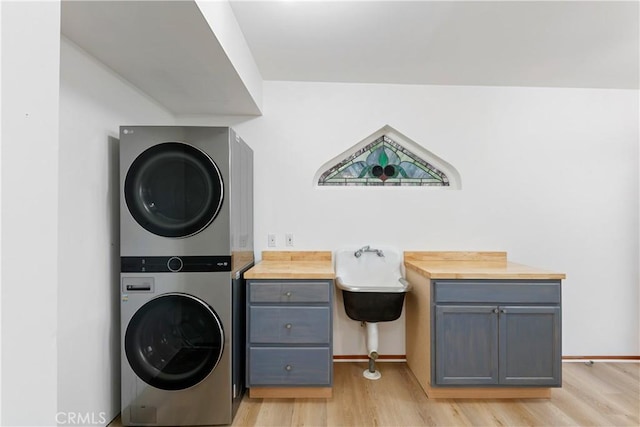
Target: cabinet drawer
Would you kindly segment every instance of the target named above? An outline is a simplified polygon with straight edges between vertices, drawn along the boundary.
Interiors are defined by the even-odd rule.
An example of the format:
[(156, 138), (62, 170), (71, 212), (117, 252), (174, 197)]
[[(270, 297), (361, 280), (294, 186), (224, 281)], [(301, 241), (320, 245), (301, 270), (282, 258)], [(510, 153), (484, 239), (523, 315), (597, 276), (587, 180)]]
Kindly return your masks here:
[(489, 303), (493, 304), (516, 303), (536, 304), (541, 303), (560, 304), (560, 283), (556, 281), (510, 281), (506, 282), (482, 280), (476, 281), (436, 281), (434, 285), (434, 299), (436, 303)]
[(310, 348), (260, 348), (250, 347), (249, 352), (249, 385), (253, 386), (258, 385), (308, 385), (324, 386), (331, 385), (331, 355), (328, 347)]
[(285, 344), (296, 343), (329, 343), (331, 330), (330, 313), (330, 307), (299, 307), (277, 306), (250, 306), (250, 313), (249, 342), (254, 343), (281, 343)]
[(279, 303), (316, 303), (329, 302), (331, 289), (329, 281), (312, 281), (308, 282), (292, 281), (251, 281), (249, 284), (249, 301), (256, 303), (266, 302)]

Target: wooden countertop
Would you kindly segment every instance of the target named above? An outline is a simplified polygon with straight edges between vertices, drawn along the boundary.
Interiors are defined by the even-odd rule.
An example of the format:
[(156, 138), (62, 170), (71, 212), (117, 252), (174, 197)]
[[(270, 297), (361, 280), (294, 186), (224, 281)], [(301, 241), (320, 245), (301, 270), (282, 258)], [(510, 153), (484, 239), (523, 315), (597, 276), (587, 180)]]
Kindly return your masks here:
[(551, 279), (556, 280), (565, 279), (566, 275), (562, 273), (553, 272), (508, 261), (505, 252), (405, 252), (405, 267), (429, 279)]
[[(565, 279), (565, 274), (545, 270), (513, 262), (507, 261), (506, 252), (450, 252), (404, 252), (405, 267), (429, 279), (545, 279), (558, 280)], [(263, 251), (262, 256), (262, 261), (247, 271), (243, 277), (249, 279), (335, 279), (335, 272), (332, 262), (332, 255), (330, 251)]]
[(331, 256), (331, 252), (303, 251), (263, 251), (262, 256), (262, 261), (247, 271), (243, 276), (248, 279), (335, 279), (335, 273)]

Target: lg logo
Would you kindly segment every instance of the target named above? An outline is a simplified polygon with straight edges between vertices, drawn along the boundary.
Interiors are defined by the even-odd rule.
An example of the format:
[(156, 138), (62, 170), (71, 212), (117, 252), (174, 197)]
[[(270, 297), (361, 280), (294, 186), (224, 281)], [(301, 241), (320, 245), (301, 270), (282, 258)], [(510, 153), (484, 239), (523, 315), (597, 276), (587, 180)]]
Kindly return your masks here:
[(105, 412), (93, 413), (88, 412), (84, 413), (76, 412), (58, 412), (56, 415), (56, 421), (58, 425), (106, 425), (107, 421)]

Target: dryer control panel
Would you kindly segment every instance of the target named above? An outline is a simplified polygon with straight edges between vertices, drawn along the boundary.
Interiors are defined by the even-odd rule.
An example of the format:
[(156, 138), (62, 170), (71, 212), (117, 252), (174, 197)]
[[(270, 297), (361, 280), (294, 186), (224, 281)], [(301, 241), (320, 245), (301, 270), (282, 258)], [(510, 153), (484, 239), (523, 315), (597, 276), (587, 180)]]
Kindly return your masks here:
[(152, 256), (150, 257), (121, 257), (121, 272), (125, 273), (144, 272), (218, 272), (231, 271), (231, 256), (186, 256), (182, 257), (174, 256)]

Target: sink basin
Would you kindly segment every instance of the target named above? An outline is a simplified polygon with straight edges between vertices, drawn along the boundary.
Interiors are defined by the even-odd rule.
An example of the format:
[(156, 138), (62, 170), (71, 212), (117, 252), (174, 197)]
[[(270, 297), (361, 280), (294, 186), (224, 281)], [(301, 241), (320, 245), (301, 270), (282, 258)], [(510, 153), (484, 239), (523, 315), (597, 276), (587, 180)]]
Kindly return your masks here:
[(369, 322), (392, 321), (400, 317), (402, 310), (405, 294), (409, 289), (409, 284), (402, 276), (402, 257), (400, 252), (392, 248), (371, 249), (368, 246), (360, 249), (342, 249), (336, 252), (336, 286), (342, 290), (345, 309), (347, 315), (354, 320)]
[(342, 249), (337, 251), (335, 258), (336, 284), (342, 292), (345, 311), (348, 317), (366, 325), (366, 341), (369, 360), (369, 368), (363, 372), (363, 376), (370, 380), (376, 380), (381, 377), (381, 373), (375, 369), (375, 361), (378, 357), (378, 322), (391, 321), (398, 319), (401, 315), (405, 295), (409, 288), (409, 284), (402, 276), (402, 256), (400, 252), (392, 248), (379, 248), (375, 249), (367, 246), (357, 249)]

